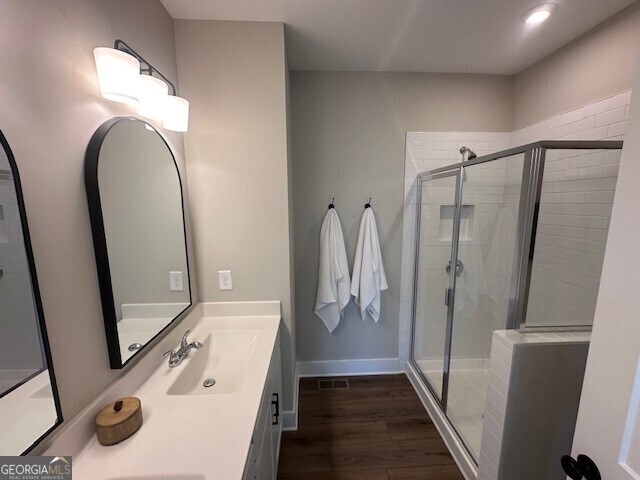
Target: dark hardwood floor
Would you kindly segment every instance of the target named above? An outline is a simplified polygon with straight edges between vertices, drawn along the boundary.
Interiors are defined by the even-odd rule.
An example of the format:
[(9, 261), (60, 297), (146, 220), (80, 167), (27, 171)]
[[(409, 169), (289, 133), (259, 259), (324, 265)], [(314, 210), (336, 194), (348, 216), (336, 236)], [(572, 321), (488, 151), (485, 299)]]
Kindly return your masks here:
[(350, 389), (319, 390), (317, 377), (300, 379), (299, 404), (299, 429), (295, 432), (283, 432), (278, 480), (464, 480), (413, 388), (405, 375), (385, 375), (381, 376), (348, 377)]

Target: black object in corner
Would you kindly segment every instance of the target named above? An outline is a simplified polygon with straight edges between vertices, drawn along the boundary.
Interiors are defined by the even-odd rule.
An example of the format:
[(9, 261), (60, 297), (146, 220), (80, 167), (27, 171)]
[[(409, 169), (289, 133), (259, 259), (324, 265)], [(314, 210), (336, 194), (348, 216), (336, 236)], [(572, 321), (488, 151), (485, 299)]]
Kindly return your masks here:
[(575, 459), (568, 455), (564, 455), (561, 459), (561, 463), (563, 470), (567, 475), (567, 476), (573, 480), (579, 480), (583, 479), (588, 480), (602, 480), (602, 478), (598, 468), (591, 458), (586, 455), (581, 454)]

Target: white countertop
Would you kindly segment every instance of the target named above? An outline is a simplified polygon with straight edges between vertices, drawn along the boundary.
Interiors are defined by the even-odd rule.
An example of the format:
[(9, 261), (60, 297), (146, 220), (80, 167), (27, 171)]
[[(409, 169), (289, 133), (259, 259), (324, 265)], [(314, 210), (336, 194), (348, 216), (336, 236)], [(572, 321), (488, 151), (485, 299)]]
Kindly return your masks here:
[(144, 422), (140, 430), (131, 437), (116, 445), (102, 447), (94, 436), (80, 452), (73, 457), (73, 475), (76, 480), (155, 479), (193, 479), (240, 480), (242, 476), (280, 322), (280, 315), (247, 316), (205, 317), (199, 320), (189, 336), (190, 341), (203, 340), (210, 332), (234, 330), (258, 330), (260, 334), (242, 386), (235, 392), (210, 395), (170, 395), (166, 393), (180, 373), (199, 352), (194, 352), (178, 367), (170, 370), (165, 361), (132, 395), (141, 398)]

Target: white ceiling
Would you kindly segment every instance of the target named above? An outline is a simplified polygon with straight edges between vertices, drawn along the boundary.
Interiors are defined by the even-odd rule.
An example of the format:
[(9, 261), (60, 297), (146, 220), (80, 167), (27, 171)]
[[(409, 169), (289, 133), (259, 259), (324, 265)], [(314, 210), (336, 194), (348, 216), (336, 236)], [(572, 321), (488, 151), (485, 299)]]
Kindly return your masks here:
[(509, 74), (517, 73), (584, 33), (636, 0), (555, 0), (559, 7), (551, 18), (541, 26), (529, 27), (520, 18), (530, 8), (547, 0), (161, 0), (173, 18), (285, 22), (288, 57), (291, 70), (404, 71)]

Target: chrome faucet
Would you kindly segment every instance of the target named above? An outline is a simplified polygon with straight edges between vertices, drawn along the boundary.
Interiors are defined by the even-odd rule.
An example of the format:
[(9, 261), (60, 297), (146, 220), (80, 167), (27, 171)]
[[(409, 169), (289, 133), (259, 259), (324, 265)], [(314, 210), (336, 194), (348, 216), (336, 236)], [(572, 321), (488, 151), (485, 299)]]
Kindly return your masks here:
[(164, 353), (165, 357), (169, 356), (169, 367), (174, 368), (180, 365), (182, 362), (189, 354), (192, 349), (200, 349), (203, 344), (197, 341), (189, 343), (188, 342), (187, 338), (191, 330), (188, 330), (183, 336), (180, 347), (177, 352), (174, 350), (170, 350)]

